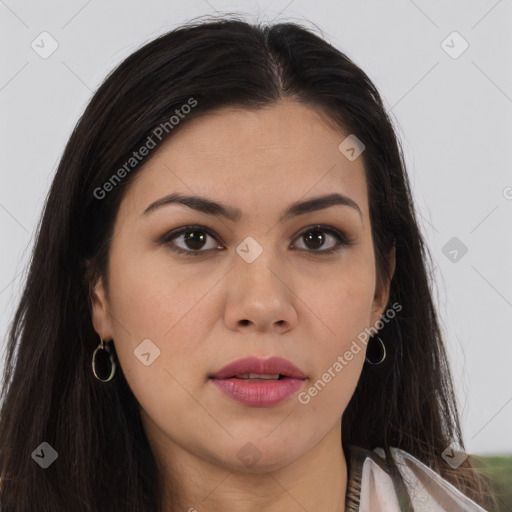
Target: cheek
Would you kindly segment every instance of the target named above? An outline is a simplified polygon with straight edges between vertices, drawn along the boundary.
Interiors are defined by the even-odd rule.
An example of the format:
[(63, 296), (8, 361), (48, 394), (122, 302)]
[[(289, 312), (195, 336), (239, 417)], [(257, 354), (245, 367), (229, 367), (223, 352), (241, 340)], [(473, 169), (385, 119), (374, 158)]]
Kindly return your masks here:
[(328, 338), (335, 345), (342, 346), (350, 339), (354, 338), (369, 325), (375, 291), (375, 273), (373, 269), (373, 260), (365, 253), (368, 251), (359, 251), (351, 254), (338, 265), (316, 271), (314, 276), (303, 282), (299, 296), (304, 297), (307, 304), (320, 318)]
[(177, 328), (178, 330), (184, 318), (192, 315), (201, 299), (216, 282), (212, 273), (202, 275), (197, 272), (197, 265), (175, 265), (170, 256), (166, 257), (165, 252), (161, 248), (150, 251), (144, 248), (133, 247), (121, 250), (121, 242), (118, 249), (112, 251), (111, 280), (111, 302), (113, 314), (118, 316), (124, 327), (135, 338), (154, 338), (160, 340), (168, 339)]
[[(185, 366), (191, 366), (200, 352), (194, 342), (195, 332), (202, 331), (201, 324), (196, 324), (192, 333), (190, 329), (190, 321), (207, 322), (207, 316), (197, 315), (199, 299), (215, 284), (212, 276), (203, 280), (192, 279), (186, 272), (181, 272), (166, 259), (146, 254), (138, 256), (135, 248), (130, 249), (125, 245), (123, 251), (120, 245), (111, 252), (111, 264), (109, 269), (110, 299), (110, 308), (114, 330), (114, 341), (119, 361), (127, 378), (132, 380), (134, 388), (144, 393), (145, 388), (160, 389), (164, 380), (167, 387), (171, 378), (165, 369), (172, 375), (176, 369), (186, 370)], [(183, 343), (172, 343), (178, 339)], [(150, 356), (141, 356), (149, 352)], [(151, 361), (149, 365), (143, 364)]]
[(312, 360), (316, 361), (314, 377), (303, 398), (316, 413), (334, 420), (341, 414), (348, 403), (355, 389), (363, 367), (366, 348), (363, 337), (370, 323), (375, 286), (375, 275), (372, 267), (373, 259), (367, 254), (355, 255), (326, 276), (321, 273), (317, 276), (317, 285), (309, 287), (309, 294), (304, 287), (303, 292), (308, 305), (318, 316), (321, 322), (314, 322), (310, 335), (315, 341), (312, 351)]
[(208, 281), (201, 286), (190, 286), (187, 277), (161, 265), (137, 265), (133, 262), (112, 273), (112, 307), (115, 320), (115, 343), (118, 360), (130, 388), (141, 406), (150, 417), (162, 425), (169, 425), (176, 421), (176, 411), (195, 411), (188, 418), (187, 428), (202, 431), (204, 418), (194, 407), (195, 402), (189, 392), (197, 388), (200, 369), (206, 371), (204, 361), (204, 351), (198, 346), (202, 337), (198, 334), (206, 330), (201, 327), (208, 319), (198, 306), (198, 300), (208, 292)]

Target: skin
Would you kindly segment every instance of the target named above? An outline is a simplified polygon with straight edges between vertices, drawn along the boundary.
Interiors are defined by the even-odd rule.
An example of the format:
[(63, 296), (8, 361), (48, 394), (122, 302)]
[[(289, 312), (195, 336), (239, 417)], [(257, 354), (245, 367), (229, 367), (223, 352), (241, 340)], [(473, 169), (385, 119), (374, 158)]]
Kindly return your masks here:
[[(102, 277), (94, 284), (93, 325), (103, 340), (113, 340), (121, 367), (140, 406), (142, 420), (159, 468), (165, 495), (163, 512), (176, 510), (261, 512), (319, 510), (344, 511), (347, 476), (346, 460), (341, 445), (341, 419), (363, 369), (366, 345), (308, 404), (300, 404), (296, 395), (273, 407), (247, 407), (224, 395), (207, 378), (233, 360), (252, 355), (265, 358), (275, 355), (286, 358), (308, 374), (301, 392), (312, 386), (365, 329), (375, 324), (385, 309), (390, 288), (378, 289), (362, 156), (350, 162), (337, 148), (347, 135), (325, 122), (317, 111), (288, 99), (258, 111), (227, 107), (187, 123), (156, 151), (136, 176), (124, 196), (116, 218), (108, 268), (108, 284)], [(176, 203), (140, 215), (153, 202), (173, 192), (203, 196), (241, 210), (241, 217), (235, 221), (200, 212)], [(172, 252), (173, 241), (158, 242), (166, 232), (192, 224), (209, 227), (217, 237), (207, 237), (199, 255), (187, 256)], [(340, 204), (280, 221), (288, 204), (335, 192), (343, 193), (357, 203), (362, 213)], [(318, 223), (344, 232), (354, 243), (328, 255), (321, 251), (337, 244), (326, 232), (324, 244), (307, 243), (303, 231)], [(133, 353), (143, 339), (151, 339), (161, 352), (151, 365), (145, 366)], [(264, 250), (252, 263), (247, 263), (235, 250), (247, 236), (253, 237)], [(249, 441), (260, 458), (251, 468), (236, 455)], [(182, 235), (174, 239), (174, 244), (192, 253), (194, 249)], [(390, 267), (394, 271), (394, 254), (389, 255)]]

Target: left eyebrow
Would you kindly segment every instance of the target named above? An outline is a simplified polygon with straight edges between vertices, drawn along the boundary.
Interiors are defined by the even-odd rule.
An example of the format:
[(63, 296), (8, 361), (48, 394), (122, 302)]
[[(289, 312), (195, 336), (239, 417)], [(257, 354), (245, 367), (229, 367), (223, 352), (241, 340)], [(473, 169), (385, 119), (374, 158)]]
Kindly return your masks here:
[[(201, 196), (191, 196), (174, 193), (159, 199), (151, 204), (142, 212), (141, 217), (157, 209), (172, 204), (181, 204), (206, 214), (218, 216), (223, 216), (230, 220), (234, 221), (239, 220), (242, 214), (240, 210), (223, 204)], [(303, 201), (293, 202), (285, 211), (280, 221), (283, 221), (293, 217), (339, 205), (347, 206), (356, 210), (362, 220), (362, 213), (360, 208), (356, 202), (347, 196), (339, 193), (334, 193), (322, 196)]]
[(324, 209), (337, 205), (342, 205), (350, 207), (357, 211), (362, 220), (362, 213), (360, 208), (356, 202), (347, 196), (339, 193), (333, 193), (327, 195), (321, 196), (304, 201), (292, 203), (286, 210), (281, 220), (286, 220), (289, 218), (307, 213)]

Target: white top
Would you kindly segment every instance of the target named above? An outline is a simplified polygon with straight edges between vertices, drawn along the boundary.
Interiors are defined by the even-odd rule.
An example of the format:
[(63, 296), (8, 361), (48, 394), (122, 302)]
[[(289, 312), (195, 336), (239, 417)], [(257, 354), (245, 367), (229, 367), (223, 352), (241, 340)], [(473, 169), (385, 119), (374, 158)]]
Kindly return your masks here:
[[(411, 455), (403, 450), (392, 447), (391, 452), (402, 477), (411, 500), (414, 512), (486, 512), (486, 511), (433, 470)], [(402, 512), (410, 509), (404, 505), (400, 506), (398, 497), (392, 477), (370, 457), (366, 457), (363, 464), (361, 480), (359, 512)], [(372, 450), (385, 460), (385, 452), (381, 447)]]

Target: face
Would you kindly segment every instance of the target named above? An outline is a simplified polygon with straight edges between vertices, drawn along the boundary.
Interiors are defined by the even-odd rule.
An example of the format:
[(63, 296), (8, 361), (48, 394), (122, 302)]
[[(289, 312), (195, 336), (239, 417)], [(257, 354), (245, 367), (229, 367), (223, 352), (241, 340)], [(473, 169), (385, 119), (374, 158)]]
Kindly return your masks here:
[[(377, 322), (387, 302), (387, 289), (376, 290), (376, 270), (362, 157), (349, 161), (337, 147), (348, 135), (327, 125), (315, 110), (288, 100), (263, 110), (253, 111), (227, 107), (185, 124), (142, 168), (126, 192), (117, 214), (108, 265), (108, 284), (100, 278), (94, 286), (93, 324), (98, 334), (115, 344), (119, 363), (138, 402), (149, 441), (160, 456), (181, 460), (191, 455), (218, 466), (245, 471), (268, 471), (280, 468), (305, 455), (331, 431), (340, 427), (343, 413), (355, 389), (365, 358), (365, 345), (348, 360), (344, 356), (360, 333)], [(288, 377), (271, 381), (210, 378), (229, 363), (246, 357), (286, 359), (303, 373), (303, 379)], [(195, 197), (195, 201), (155, 203), (170, 194)], [(224, 209), (199, 202), (197, 197), (221, 204)], [(327, 195), (335, 200), (310, 202)], [(249, 467), (246, 455), (258, 461)], [(263, 366), (267, 374), (281, 371)]]

